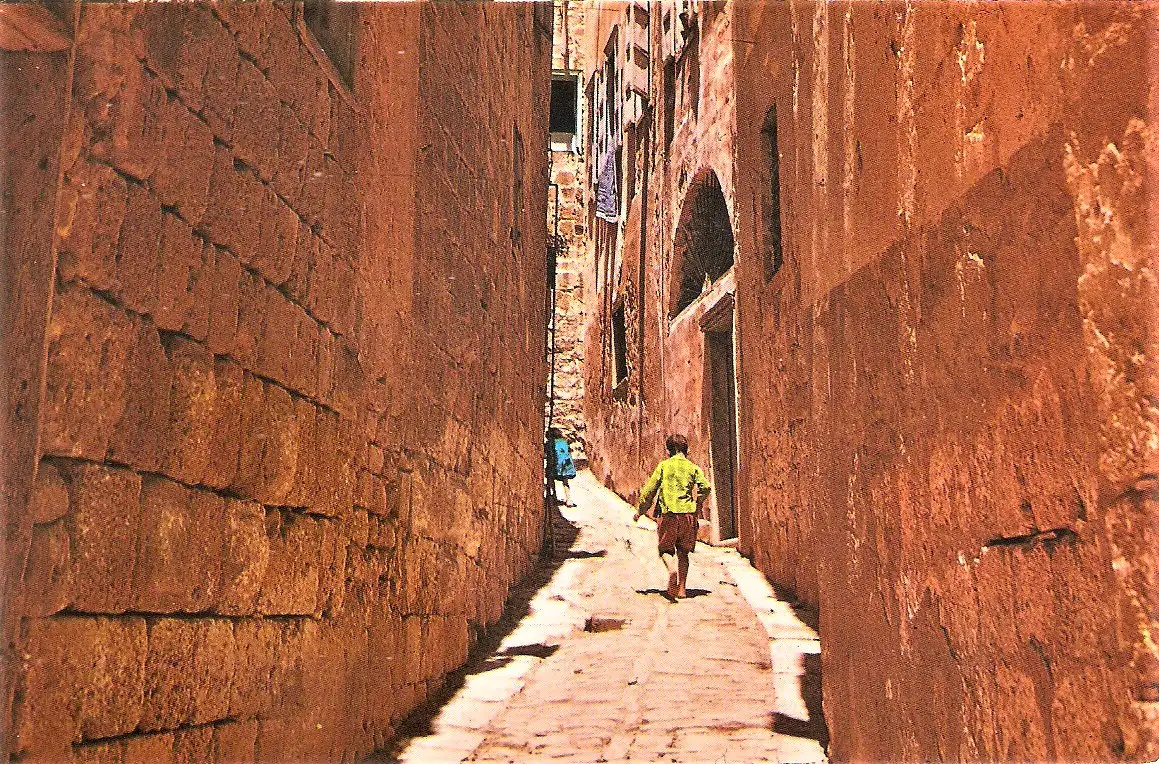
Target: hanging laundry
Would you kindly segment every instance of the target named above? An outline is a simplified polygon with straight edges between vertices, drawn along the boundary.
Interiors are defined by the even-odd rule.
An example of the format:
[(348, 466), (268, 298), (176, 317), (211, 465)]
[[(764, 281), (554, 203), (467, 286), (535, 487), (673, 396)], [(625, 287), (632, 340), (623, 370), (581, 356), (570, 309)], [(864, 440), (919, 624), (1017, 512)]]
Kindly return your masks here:
[(613, 141), (607, 141), (598, 159), (596, 197), (596, 217), (611, 222), (617, 222), (620, 209), (616, 157), (616, 147)]

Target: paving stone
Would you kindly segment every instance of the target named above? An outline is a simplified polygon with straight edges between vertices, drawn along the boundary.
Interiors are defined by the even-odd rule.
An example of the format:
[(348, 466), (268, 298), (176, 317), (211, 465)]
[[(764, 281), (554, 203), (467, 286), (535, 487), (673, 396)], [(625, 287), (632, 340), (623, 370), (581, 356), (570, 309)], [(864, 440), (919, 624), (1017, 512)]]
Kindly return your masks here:
[[(463, 686), (433, 719), (435, 735), (416, 739), (402, 751), (402, 761), (445, 760), (544, 762), (649, 761), (684, 762), (779, 761), (783, 750), (802, 761), (825, 760), (817, 741), (775, 733), (770, 727), (783, 702), (775, 689), (795, 690), (797, 710), (805, 655), (818, 651), (817, 635), (798, 620), (788, 605), (777, 600), (763, 578), (732, 550), (699, 549), (693, 560), (688, 588), (709, 590), (709, 594), (671, 604), (646, 590), (659, 588), (667, 575), (654, 552), (654, 532), (632, 524), (627, 506), (583, 472), (571, 486), (578, 506), (568, 514), (580, 531), (571, 550), (604, 549), (606, 556), (569, 558), (531, 600), (528, 615), (508, 636), (489, 660), (505, 664), (468, 676)], [(463, 754), (463, 743), (472, 735), (479, 735), (473, 749)]]

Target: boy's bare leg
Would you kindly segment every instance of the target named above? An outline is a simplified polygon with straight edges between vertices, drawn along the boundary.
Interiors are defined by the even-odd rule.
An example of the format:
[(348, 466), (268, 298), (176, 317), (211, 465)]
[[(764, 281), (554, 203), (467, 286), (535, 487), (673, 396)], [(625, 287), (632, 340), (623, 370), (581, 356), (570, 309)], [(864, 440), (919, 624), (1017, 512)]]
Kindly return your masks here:
[(565, 506), (572, 507), (572, 504), (569, 480), (564, 478), (561, 482), (563, 487), (563, 493)]
[(676, 556), (669, 553), (660, 554), (661, 559), (669, 573), (667, 589), (666, 594), (671, 599), (675, 599), (678, 595), (679, 587), (679, 569)]
[(675, 596), (679, 598), (683, 598), (687, 597), (686, 588), (686, 582), (690, 564), (689, 552), (682, 550), (677, 550), (678, 566), (678, 590)]

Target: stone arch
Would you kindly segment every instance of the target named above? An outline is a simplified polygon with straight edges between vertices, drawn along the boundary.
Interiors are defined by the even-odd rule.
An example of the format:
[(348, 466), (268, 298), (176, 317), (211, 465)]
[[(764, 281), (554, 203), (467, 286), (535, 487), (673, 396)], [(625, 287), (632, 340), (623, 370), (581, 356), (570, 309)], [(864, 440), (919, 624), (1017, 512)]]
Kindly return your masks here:
[(669, 315), (674, 317), (694, 302), (707, 285), (719, 280), (733, 266), (735, 254), (735, 241), (730, 212), (718, 176), (714, 170), (708, 169), (698, 173), (688, 185), (675, 234), (672, 259), (668, 275)]

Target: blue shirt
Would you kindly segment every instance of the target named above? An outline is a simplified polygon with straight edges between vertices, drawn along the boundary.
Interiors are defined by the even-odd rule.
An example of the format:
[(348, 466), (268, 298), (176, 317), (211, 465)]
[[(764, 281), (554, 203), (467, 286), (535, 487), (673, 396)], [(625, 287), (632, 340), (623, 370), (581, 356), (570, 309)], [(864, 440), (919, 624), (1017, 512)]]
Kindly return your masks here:
[(571, 457), (570, 447), (568, 443), (565, 439), (560, 438), (554, 440), (554, 476), (558, 479), (569, 479), (576, 477), (576, 470)]

